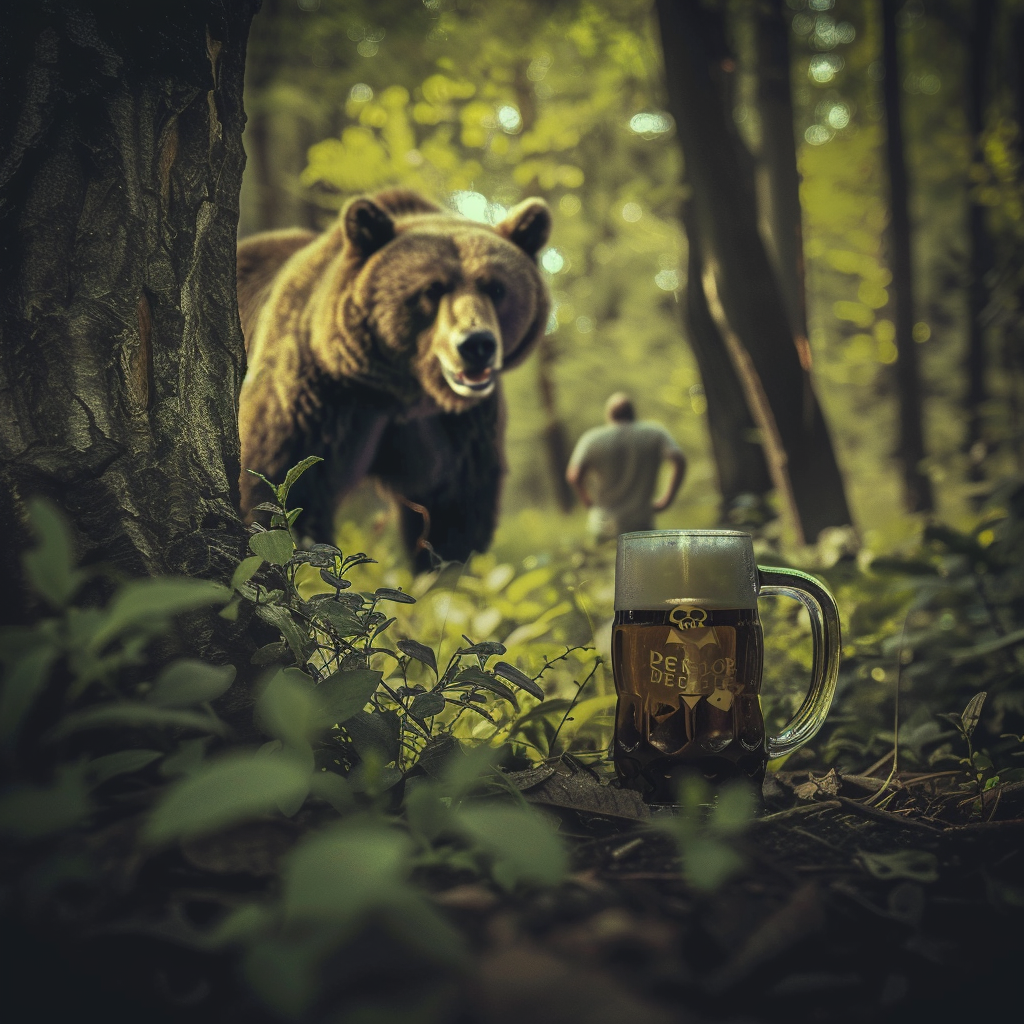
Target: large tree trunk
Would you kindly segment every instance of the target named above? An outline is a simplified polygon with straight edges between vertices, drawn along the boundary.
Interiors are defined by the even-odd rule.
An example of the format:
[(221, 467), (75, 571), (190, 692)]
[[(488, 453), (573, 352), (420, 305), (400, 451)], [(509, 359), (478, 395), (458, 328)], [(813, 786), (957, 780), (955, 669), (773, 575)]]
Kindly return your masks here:
[(730, 510), (741, 496), (753, 495), (760, 500), (770, 491), (772, 484), (762, 447), (755, 439), (756, 429), (726, 347), (709, 309), (701, 275), (704, 262), (692, 198), (685, 203), (682, 220), (688, 239), (689, 251), (685, 309), (689, 341), (697, 362), (703, 383), (707, 405), (707, 422), (722, 502), (720, 517), (723, 523), (729, 523)]
[(789, 512), (798, 541), (814, 541), (823, 528), (850, 524), (842, 479), (807, 370), (801, 365), (781, 293), (760, 234), (752, 184), (744, 179), (743, 168), (713, 83), (704, 46), (707, 18), (715, 16), (700, 5), (678, 0), (658, 0), (657, 6), (664, 52), (669, 108), (676, 121), (688, 179), (693, 188), (704, 262), (701, 274), (709, 309), (724, 340), (751, 412), (760, 429), (770, 473), (783, 508)]
[(883, 44), (883, 93), (887, 128), (886, 151), (890, 185), (892, 287), (894, 294), (894, 318), (898, 356), (895, 366), (895, 377), (899, 414), (899, 433), (895, 454), (902, 467), (905, 506), (911, 512), (932, 510), (934, 503), (930, 480), (920, 467), (925, 454), (922, 403), (917, 351), (912, 336), (914, 320), (913, 275), (908, 177), (905, 160), (900, 98), (902, 81), (897, 49), (896, 13), (902, 0), (882, 0)]
[[(987, 280), (993, 264), (993, 246), (987, 223), (988, 209), (972, 195), (968, 205), (968, 348), (965, 361), (967, 381), (965, 399), (967, 425), (964, 448), (968, 456), (970, 477), (974, 480), (983, 479), (982, 465), (988, 450), (984, 408), (989, 396), (986, 378), (988, 363), (986, 340), (986, 323), (990, 295)], [(971, 31), (968, 82), (966, 101), (968, 124), (973, 143), (972, 163), (984, 164), (983, 141), (992, 59), (991, 45), (996, 0), (979, 0), (975, 4)]]
[(4, 103), (0, 116), (0, 528), (3, 578), (1, 622), (17, 621), (25, 610), (18, 555), (30, 543), (25, 520), (26, 501), (35, 494), (49, 497), (70, 519), (78, 553), (86, 564), (104, 563), (125, 575), (175, 573), (224, 578), (237, 560), (246, 536), (236, 514), (239, 465), (237, 398), (245, 361), (235, 297), (234, 249), (242, 166), (242, 87), (246, 40), (255, 0), (161, 0), (145, 5), (45, 0), (15, 6), (5, 14), (0, 50)]

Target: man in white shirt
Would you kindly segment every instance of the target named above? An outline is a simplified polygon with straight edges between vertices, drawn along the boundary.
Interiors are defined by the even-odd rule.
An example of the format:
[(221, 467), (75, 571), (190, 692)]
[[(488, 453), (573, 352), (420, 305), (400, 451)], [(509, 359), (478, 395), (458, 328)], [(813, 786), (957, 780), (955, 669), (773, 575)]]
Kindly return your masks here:
[[(607, 425), (587, 430), (576, 444), (565, 477), (589, 512), (588, 526), (595, 539), (615, 538), (620, 533), (653, 529), (654, 513), (664, 510), (673, 500), (685, 476), (686, 460), (673, 438), (661, 424), (651, 421), (636, 421), (633, 403), (625, 393), (619, 392), (610, 396), (605, 407)], [(662, 463), (668, 460), (671, 465), (671, 473), (665, 493), (655, 501), (654, 496)]]

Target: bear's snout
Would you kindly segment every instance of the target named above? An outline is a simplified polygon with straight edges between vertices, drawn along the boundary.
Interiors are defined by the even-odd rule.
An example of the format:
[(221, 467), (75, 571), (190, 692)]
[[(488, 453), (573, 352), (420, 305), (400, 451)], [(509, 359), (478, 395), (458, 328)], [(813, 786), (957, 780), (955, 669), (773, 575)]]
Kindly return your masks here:
[(489, 330), (473, 331), (457, 346), (457, 350), (463, 362), (467, 375), (476, 376), (492, 365), (497, 349), (497, 341), (493, 332)]

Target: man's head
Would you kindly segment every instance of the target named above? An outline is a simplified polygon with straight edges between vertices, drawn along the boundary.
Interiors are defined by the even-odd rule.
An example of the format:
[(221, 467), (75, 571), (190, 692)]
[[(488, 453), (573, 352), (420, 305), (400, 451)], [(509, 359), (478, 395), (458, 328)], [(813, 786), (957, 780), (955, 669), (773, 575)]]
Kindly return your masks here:
[(629, 396), (623, 392), (616, 392), (607, 399), (605, 407), (605, 416), (609, 423), (617, 424), (633, 422), (636, 418), (634, 406)]

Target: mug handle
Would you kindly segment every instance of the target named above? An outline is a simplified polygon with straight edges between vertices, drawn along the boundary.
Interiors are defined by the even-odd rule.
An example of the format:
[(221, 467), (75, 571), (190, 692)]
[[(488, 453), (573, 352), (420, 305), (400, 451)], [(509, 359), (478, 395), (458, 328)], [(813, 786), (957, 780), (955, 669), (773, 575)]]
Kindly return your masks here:
[(823, 724), (833, 699), (838, 675), (841, 641), (839, 613), (834, 597), (815, 577), (796, 570), (758, 566), (759, 584), (758, 596), (786, 596), (800, 601), (808, 611), (811, 623), (813, 647), (812, 676), (809, 691), (795, 715), (778, 735), (765, 737), (768, 760), (773, 760), (787, 755), (812, 738)]

